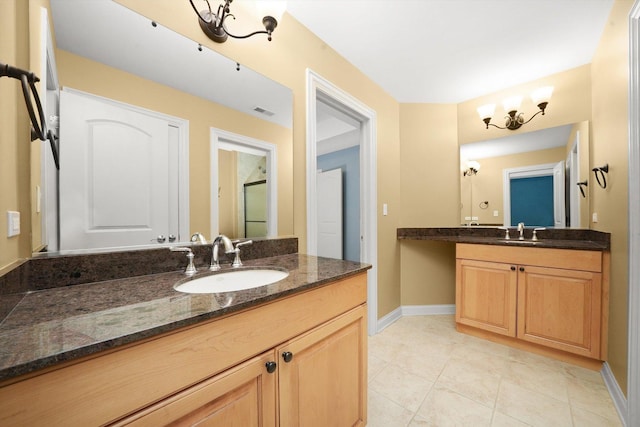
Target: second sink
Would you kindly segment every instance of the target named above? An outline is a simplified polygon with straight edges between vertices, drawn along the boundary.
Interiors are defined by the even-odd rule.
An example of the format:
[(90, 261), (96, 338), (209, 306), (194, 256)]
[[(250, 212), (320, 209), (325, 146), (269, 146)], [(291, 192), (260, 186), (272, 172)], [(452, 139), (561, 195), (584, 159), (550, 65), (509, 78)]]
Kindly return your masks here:
[(227, 271), (214, 274), (198, 278), (194, 278), (174, 285), (176, 291), (187, 293), (212, 293), (231, 292), (255, 288), (277, 282), (287, 277), (289, 273), (282, 270), (270, 268), (271, 269), (247, 269)]

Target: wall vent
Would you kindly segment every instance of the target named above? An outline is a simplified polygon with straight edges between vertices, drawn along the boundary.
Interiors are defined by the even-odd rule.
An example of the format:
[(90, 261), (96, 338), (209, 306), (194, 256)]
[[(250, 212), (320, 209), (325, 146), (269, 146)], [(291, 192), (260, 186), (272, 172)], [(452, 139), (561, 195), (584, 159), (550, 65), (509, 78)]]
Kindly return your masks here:
[(275, 115), (275, 113), (268, 110), (264, 108), (257, 106), (253, 108), (253, 112), (254, 111), (258, 113), (263, 114), (270, 117)]

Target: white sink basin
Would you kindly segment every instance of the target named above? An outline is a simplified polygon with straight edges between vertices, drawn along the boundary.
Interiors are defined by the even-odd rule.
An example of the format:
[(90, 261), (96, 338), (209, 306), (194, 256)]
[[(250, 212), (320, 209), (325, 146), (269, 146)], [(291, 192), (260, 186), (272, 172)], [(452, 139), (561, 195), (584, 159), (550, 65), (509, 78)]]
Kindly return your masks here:
[(277, 282), (287, 277), (289, 273), (285, 271), (274, 269), (245, 269), (223, 272), (191, 280), (174, 285), (174, 290), (186, 293), (216, 293), (237, 291), (255, 288)]

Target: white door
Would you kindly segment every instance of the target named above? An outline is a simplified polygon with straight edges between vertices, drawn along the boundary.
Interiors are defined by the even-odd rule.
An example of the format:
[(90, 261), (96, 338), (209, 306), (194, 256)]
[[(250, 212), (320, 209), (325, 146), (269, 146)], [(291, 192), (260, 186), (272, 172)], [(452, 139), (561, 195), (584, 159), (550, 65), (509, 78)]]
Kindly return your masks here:
[(317, 255), (320, 256), (339, 259), (343, 259), (343, 244), (342, 197), (342, 169), (335, 169), (327, 172), (318, 171), (316, 181), (317, 189), (316, 193), (317, 201), (316, 205), (317, 209), (318, 239)]
[(565, 205), (565, 161), (560, 161), (554, 166), (553, 171), (554, 214), (554, 227), (559, 228), (563, 228), (566, 226)]
[[(175, 186), (169, 182), (171, 176), (175, 177), (175, 167), (170, 165), (170, 150), (176, 151), (177, 141), (170, 145), (170, 135), (174, 135), (166, 121), (126, 109), (99, 99), (62, 91), (60, 101), (60, 250), (138, 245), (150, 244), (157, 241), (158, 236), (178, 235), (178, 225), (176, 215), (170, 211), (170, 197), (177, 196)], [(171, 162), (177, 162), (177, 156), (171, 156)]]

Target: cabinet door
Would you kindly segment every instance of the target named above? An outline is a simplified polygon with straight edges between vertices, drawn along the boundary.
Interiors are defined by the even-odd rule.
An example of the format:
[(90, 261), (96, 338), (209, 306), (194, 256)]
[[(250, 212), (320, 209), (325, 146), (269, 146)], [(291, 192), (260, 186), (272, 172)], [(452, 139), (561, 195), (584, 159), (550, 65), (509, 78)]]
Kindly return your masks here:
[(367, 404), (367, 361), (366, 306), (361, 306), (285, 344), (278, 349), (279, 369), (279, 387), (280, 425), (284, 427), (291, 426), (319, 427), (334, 426), (362, 426), (366, 424)]
[(274, 427), (276, 423), (276, 390), (277, 378), (275, 369), (269, 374), (266, 364), (275, 361), (275, 351), (270, 351), (209, 379), (128, 418), (114, 425), (141, 426), (155, 427), (160, 426), (241, 427), (249, 426)]
[(601, 273), (526, 266), (521, 266), (518, 273), (518, 337), (528, 341), (590, 357), (600, 358), (601, 316)]
[(456, 264), (456, 322), (500, 334), (514, 337), (516, 333), (516, 308), (517, 286), (517, 274), (515, 265), (462, 259), (457, 259)]

